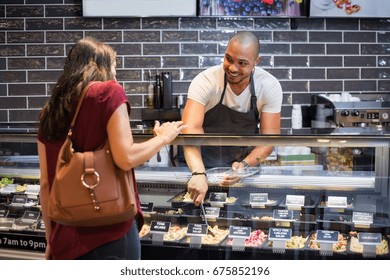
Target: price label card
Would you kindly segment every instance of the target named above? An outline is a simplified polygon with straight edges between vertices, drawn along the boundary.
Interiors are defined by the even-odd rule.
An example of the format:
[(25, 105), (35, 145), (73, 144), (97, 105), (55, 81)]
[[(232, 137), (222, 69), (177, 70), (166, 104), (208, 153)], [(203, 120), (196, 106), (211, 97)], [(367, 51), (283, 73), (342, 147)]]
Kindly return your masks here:
[(358, 243), (364, 245), (375, 245), (373, 246), (381, 245), (382, 238), (382, 234), (380, 233), (360, 232), (362, 233), (358, 233)]
[(27, 187), (25, 193), (26, 194), (35, 195), (39, 195), (40, 189), (40, 185), (27, 185)]
[(6, 218), (8, 215), (9, 211), (4, 209), (2, 210), (0, 210), (0, 218)]
[(210, 203), (224, 203), (226, 202), (227, 194), (228, 193), (220, 192), (211, 192), (209, 196), (209, 199)]
[(1, 188), (0, 189), (0, 193), (7, 194), (15, 193), (16, 191), (16, 185), (12, 184), (13, 185), (7, 185)]
[(24, 205), (27, 201), (27, 196), (25, 195), (14, 195), (12, 202), (12, 204), (19, 204)]
[(152, 212), (153, 210), (153, 203), (141, 203), (141, 210), (144, 212)]
[(268, 193), (250, 193), (249, 200), (250, 205), (253, 207), (260, 206), (264, 206), (268, 201)]
[(150, 228), (150, 232), (153, 233), (165, 234), (169, 232), (170, 227), (171, 223), (169, 222), (156, 221), (152, 221), (151, 224)]
[(321, 230), (317, 230), (316, 235), (316, 240), (321, 243), (337, 243), (338, 241), (339, 236), (339, 232), (337, 231)]
[(305, 198), (305, 196), (301, 195), (286, 195), (286, 205), (287, 207), (302, 208), (300, 207), (304, 206)]
[(292, 232), (292, 230), (287, 228), (270, 228), (269, 230), (268, 239), (271, 240), (280, 240), (287, 241), (291, 240)]
[(205, 214), (206, 218), (214, 218), (219, 217), (220, 212), (220, 208), (216, 207), (206, 207), (204, 208), (205, 210)]
[(187, 225), (187, 235), (190, 236), (206, 236), (208, 231), (208, 228), (206, 224), (197, 224), (191, 223)]
[(372, 224), (373, 222), (373, 213), (359, 212), (353, 212), (353, 214), (352, 219), (353, 223), (358, 224)]
[(328, 197), (327, 206), (331, 208), (347, 208), (347, 197), (329, 196)]
[(40, 212), (34, 211), (25, 211), (23, 215), (22, 220), (24, 222), (30, 223), (34, 223), (37, 222), (40, 216)]
[(273, 219), (276, 221), (293, 221), (293, 211), (291, 210), (282, 210), (278, 209), (273, 211)]
[(250, 237), (251, 231), (251, 227), (237, 226), (230, 226), (229, 229), (229, 237), (232, 238), (241, 238), (246, 239)]

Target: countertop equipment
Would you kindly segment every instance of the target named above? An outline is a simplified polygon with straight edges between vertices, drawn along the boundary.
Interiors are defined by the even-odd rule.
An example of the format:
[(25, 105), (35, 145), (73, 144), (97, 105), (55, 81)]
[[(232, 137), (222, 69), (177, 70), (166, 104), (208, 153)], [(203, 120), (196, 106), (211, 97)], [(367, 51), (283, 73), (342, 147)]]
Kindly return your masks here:
[(360, 98), (348, 96), (350, 101), (345, 101), (341, 99), (343, 101), (333, 100), (325, 95), (313, 95), (311, 106), (309, 106), (307, 114), (308, 119), (312, 122), (308, 125), (313, 128), (348, 127), (360, 127), (383, 126), (390, 126), (390, 101), (383, 100), (383, 98), (376, 100), (360, 100)]

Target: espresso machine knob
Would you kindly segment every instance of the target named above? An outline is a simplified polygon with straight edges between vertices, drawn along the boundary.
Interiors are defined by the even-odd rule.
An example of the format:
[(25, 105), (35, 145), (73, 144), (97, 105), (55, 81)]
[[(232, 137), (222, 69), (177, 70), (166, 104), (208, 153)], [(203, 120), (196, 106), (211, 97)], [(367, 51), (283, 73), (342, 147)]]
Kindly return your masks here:
[(382, 114), (382, 119), (387, 120), (389, 119), (389, 114), (385, 112), (385, 113)]
[(350, 112), (347, 110), (343, 110), (341, 113), (341, 115), (346, 117), (350, 115)]
[(356, 117), (360, 115), (360, 112), (357, 110), (355, 110), (351, 113), (353, 114), (351, 115)]

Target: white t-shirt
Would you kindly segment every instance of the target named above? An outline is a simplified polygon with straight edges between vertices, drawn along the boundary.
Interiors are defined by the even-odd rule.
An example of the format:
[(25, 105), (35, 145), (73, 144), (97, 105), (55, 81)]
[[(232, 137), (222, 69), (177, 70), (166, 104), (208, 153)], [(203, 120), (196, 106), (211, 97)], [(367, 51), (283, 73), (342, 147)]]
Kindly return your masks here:
[[(206, 106), (206, 112), (218, 104), (222, 95), (224, 84), (224, 75), (223, 64), (211, 67), (201, 72), (194, 78), (189, 87), (188, 98), (198, 102)], [(283, 94), (281, 86), (278, 80), (268, 72), (256, 66), (253, 74), (254, 84), (257, 100), (258, 112), (279, 113), (281, 110)], [(235, 95), (228, 84), (227, 85), (224, 99), (222, 103), (230, 108), (240, 112), (248, 112), (250, 109), (250, 97), (251, 99), (250, 84), (239, 96)]]

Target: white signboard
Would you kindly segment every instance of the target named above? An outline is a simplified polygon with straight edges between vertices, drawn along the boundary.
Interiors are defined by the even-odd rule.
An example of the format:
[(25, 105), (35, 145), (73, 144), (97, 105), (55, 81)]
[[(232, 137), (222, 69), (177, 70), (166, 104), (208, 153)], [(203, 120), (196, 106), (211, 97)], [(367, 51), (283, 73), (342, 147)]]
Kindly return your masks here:
[(174, 17), (178, 16), (182, 17), (189, 16), (187, 17), (196, 16), (196, 0), (82, 0), (83, 17), (151, 17), (155, 16)]
[(355, 17), (359, 18), (370, 17), (390, 17), (390, 0), (310, 0), (310, 17)]

